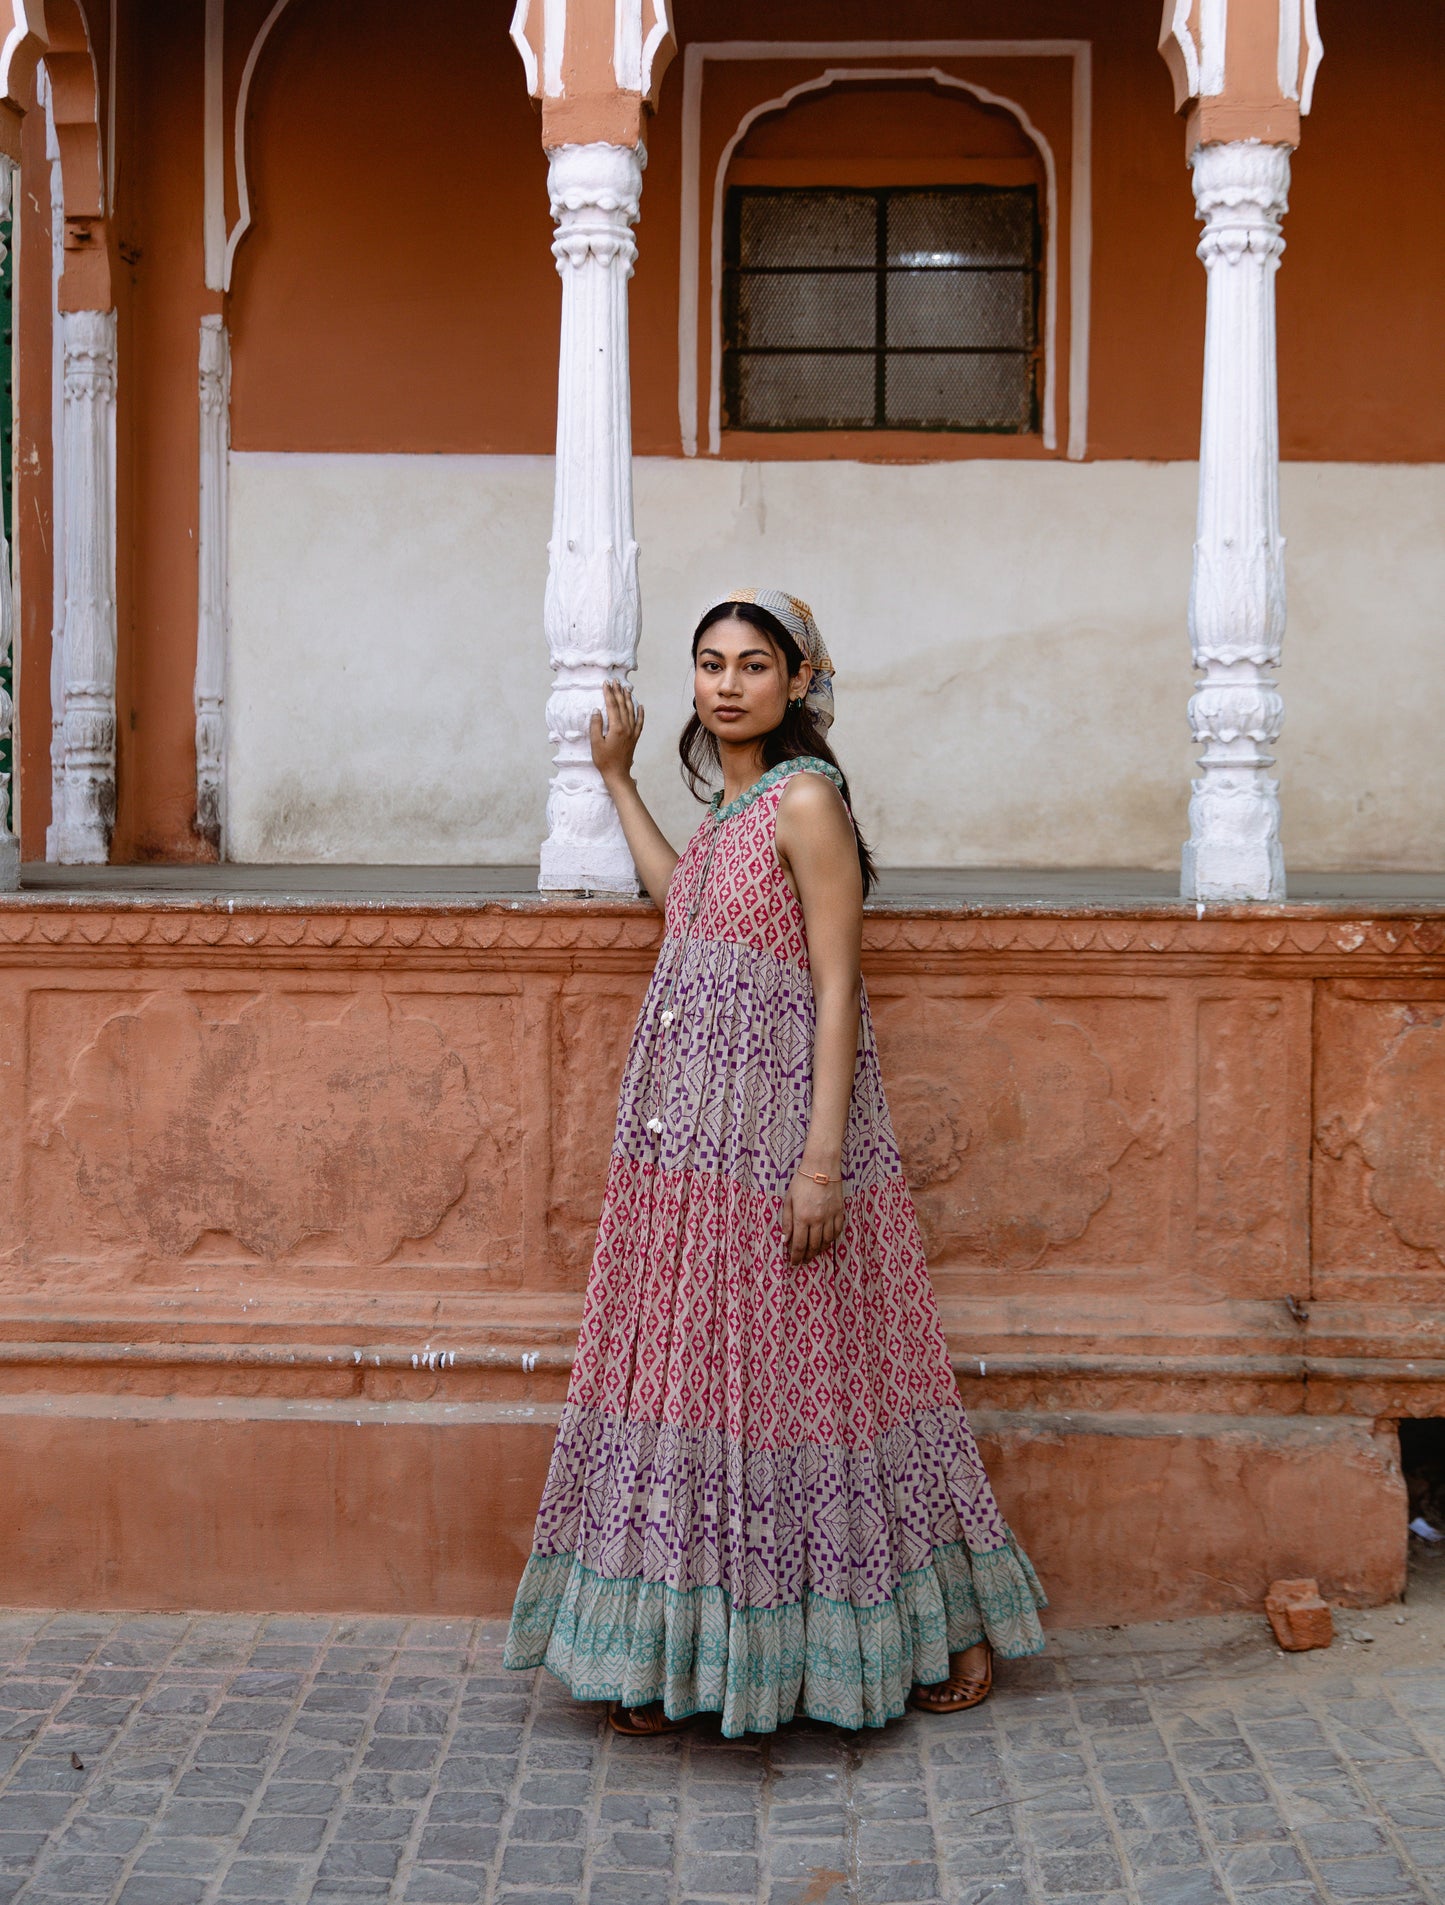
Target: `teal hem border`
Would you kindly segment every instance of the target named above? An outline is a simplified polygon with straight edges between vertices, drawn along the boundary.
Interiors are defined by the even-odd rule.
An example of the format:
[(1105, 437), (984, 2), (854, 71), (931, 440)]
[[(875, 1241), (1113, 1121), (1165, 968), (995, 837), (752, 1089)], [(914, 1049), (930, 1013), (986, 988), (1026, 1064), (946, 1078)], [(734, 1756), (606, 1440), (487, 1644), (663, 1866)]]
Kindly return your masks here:
[(716, 1711), (726, 1736), (769, 1731), (800, 1714), (850, 1730), (884, 1725), (904, 1713), (911, 1687), (947, 1678), (949, 1656), (987, 1638), (999, 1659), (1035, 1657), (1046, 1644), (1037, 1616), (1046, 1601), (1030, 1563), (1011, 1536), (1002, 1548), (974, 1553), (962, 1541), (934, 1548), (928, 1565), (902, 1575), (891, 1597), (865, 1606), (811, 1592), (774, 1608), (736, 1606), (724, 1587), (671, 1588), (666, 1582), (599, 1575), (573, 1554), (532, 1554), (518, 1594), (502, 1664), (515, 1672), (544, 1666), (579, 1700), (644, 1705), (660, 1700), (669, 1719)]

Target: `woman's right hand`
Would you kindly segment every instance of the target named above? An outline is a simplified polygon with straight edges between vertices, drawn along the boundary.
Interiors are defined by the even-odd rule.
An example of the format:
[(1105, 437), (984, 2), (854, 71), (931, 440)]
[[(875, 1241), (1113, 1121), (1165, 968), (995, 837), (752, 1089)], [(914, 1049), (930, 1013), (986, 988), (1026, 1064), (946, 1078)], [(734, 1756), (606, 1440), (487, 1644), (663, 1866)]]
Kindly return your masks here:
[(636, 872), (659, 910), (665, 907), (668, 887), (678, 858), (643, 802), (631, 774), (634, 753), (643, 727), (643, 712), (626, 684), (609, 681), (603, 687), (605, 711), (593, 711), (589, 734), (592, 757), (616, 810)]
[(589, 738), (593, 762), (600, 772), (605, 783), (630, 779), (634, 754), (644, 725), (644, 712), (627, 685), (609, 680), (604, 684), (605, 728), (603, 712), (595, 709), (591, 716)]

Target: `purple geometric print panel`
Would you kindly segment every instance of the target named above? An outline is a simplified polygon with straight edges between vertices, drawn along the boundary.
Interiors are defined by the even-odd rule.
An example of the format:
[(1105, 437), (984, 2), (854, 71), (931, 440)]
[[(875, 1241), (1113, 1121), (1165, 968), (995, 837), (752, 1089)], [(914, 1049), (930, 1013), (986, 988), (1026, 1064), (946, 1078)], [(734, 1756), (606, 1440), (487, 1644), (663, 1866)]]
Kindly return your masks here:
[[(672, 1170), (723, 1176), (781, 1200), (802, 1153), (811, 1110), (815, 1007), (809, 972), (726, 939), (682, 942), (670, 937), (664, 943), (632, 1040), (621, 1091), (613, 1153)], [(854, 1086), (843, 1150), (843, 1174), (853, 1188), (902, 1177), (902, 1168), (882, 1085), (867, 998), (863, 999)]]
[(664, 1582), (674, 1590), (724, 1586), (736, 1607), (770, 1608), (794, 1604), (808, 1591), (861, 1607), (883, 1604), (897, 1591), (900, 1575), (926, 1566), (935, 1548), (962, 1541), (979, 1554), (1003, 1549), (1009, 1538), (961, 1407), (920, 1411), (863, 1449), (811, 1444), (776, 1450), (749, 1450), (715, 1430), (685, 1431), (670, 1425), (629, 1421), (569, 1404), (564, 1411), (536, 1528), (536, 1553), (574, 1554), (597, 1576)]

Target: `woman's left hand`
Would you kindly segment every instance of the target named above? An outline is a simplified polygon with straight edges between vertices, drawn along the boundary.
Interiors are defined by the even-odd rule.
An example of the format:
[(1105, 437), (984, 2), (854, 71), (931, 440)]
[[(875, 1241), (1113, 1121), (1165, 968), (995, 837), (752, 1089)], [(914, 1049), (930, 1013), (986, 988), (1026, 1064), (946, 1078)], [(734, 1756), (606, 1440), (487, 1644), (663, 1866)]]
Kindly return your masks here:
[(782, 1228), (791, 1263), (795, 1266), (811, 1260), (838, 1239), (844, 1229), (845, 1205), (842, 1182), (836, 1179), (823, 1186), (801, 1172), (793, 1178), (783, 1203)]

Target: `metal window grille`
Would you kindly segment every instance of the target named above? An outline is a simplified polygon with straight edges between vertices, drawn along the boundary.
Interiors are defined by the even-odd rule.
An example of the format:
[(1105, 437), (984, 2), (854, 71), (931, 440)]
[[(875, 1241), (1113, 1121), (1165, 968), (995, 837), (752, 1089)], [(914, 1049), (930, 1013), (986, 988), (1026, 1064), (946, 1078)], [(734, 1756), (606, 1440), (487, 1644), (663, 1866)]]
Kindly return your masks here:
[(747, 430), (874, 429), (1025, 433), (1038, 429), (1040, 223), (1036, 188), (961, 186), (881, 189), (732, 187), (725, 205), (723, 394), (727, 424)]

